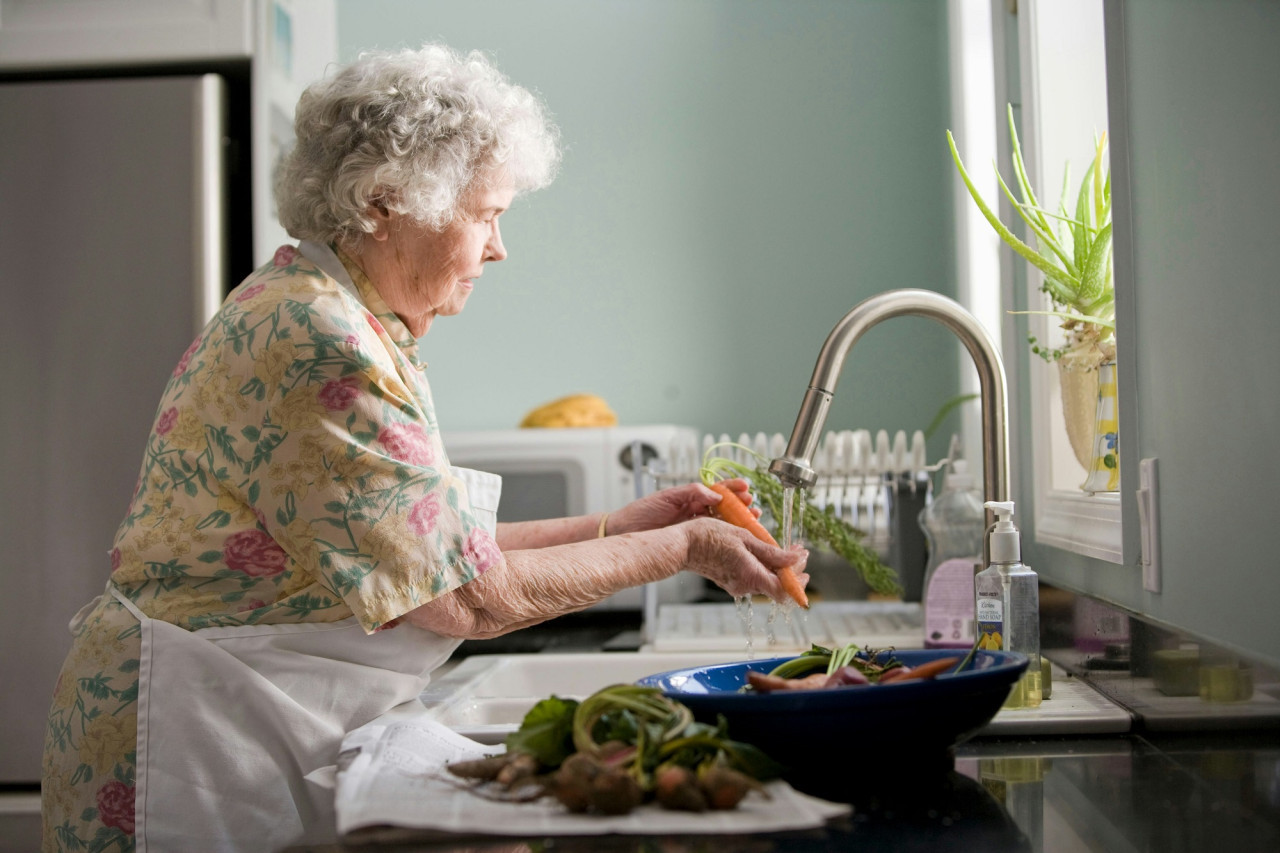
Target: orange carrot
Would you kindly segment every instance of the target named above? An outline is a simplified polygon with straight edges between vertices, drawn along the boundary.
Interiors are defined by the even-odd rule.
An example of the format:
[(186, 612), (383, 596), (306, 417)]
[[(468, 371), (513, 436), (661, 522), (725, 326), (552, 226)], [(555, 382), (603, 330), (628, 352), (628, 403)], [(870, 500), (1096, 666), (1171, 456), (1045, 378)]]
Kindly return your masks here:
[(782, 587), (793, 600), (803, 608), (809, 609), (809, 602), (807, 596), (794, 571), (791, 567), (783, 567), (778, 569), (776, 573)]
[[(945, 672), (960, 661), (961, 657), (948, 657), (926, 662), (911, 668), (890, 670), (882, 675), (878, 681), (884, 683), (891, 682), (895, 683), (909, 680), (926, 679), (933, 678)], [(894, 675), (901, 670), (902, 675)]]
[(708, 486), (722, 497), (721, 502), (713, 507), (713, 511), (719, 518), (746, 530), (758, 539), (776, 547), (778, 542), (759, 521), (743, 501), (722, 481), (717, 481)]
[[(722, 497), (721, 502), (713, 507), (713, 511), (717, 517), (749, 532), (758, 539), (776, 547), (778, 542), (759, 521), (744, 502), (724, 482), (715, 482), (708, 485)], [(791, 567), (781, 567), (776, 573), (783, 588), (792, 599), (803, 608), (809, 608), (807, 596), (795, 573)]]

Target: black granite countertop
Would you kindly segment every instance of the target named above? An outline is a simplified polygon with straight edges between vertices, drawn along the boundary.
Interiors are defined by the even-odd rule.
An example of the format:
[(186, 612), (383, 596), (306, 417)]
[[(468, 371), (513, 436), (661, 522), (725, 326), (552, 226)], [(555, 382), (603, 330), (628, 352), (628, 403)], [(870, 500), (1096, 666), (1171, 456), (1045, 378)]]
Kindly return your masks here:
[[(1044, 654), (1128, 711), (1134, 721), (1129, 733), (1065, 737), (979, 738), (930, 759), (843, 761), (826, 779), (793, 781), (803, 791), (853, 805), (851, 815), (816, 831), (749, 836), (514, 838), (423, 842), (400, 832), (331, 847), (296, 848), (314, 853), (407, 851), (513, 853), (610, 851), (644, 853), (767, 853), (771, 851), (1021, 851), (1063, 853), (1126, 851), (1244, 853), (1280, 852), (1280, 678), (1273, 666), (1227, 657), (1206, 643), (1130, 617), (1116, 614), (1091, 601), (1086, 620), (1065, 596), (1042, 593), (1046, 613), (1041, 622)], [(635, 613), (590, 611), (553, 621), (522, 636), (464, 644), (459, 654), (635, 650), (641, 626)], [(1220, 671), (1232, 675), (1232, 696), (1217, 695), (1214, 678)], [(850, 730), (849, 737), (875, 740), (875, 732)]]
[(1280, 850), (1280, 733), (1263, 731), (1188, 735), (1152, 734), (1060, 739), (975, 740), (961, 745), (934, 766), (849, 767), (827, 779), (802, 786), (817, 794), (853, 804), (853, 814), (819, 831), (750, 836), (469, 839), (452, 842), (417, 842), (405, 836), (308, 850), (313, 851), (402, 851), (518, 853), (541, 851), (634, 851), (638, 853), (766, 853), (770, 851), (1032, 851), (1036, 853), (1076, 853), (1080, 851), (1215, 851), (1245, 853)]

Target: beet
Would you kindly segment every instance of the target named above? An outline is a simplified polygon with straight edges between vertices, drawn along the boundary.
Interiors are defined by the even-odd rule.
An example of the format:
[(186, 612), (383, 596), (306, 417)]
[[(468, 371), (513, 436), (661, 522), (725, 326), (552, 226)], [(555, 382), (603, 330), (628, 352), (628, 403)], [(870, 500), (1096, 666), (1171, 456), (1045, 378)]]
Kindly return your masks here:
[(643, 792), (639, 784), (629, 772), (616, 767), (607, 767), (600, 772), (592, 782), (590, 792), (590, 802), (592, 807), (605, 814), (612, 815), (625, 815), (643, 802)]
[(695, 812), (702, 812), (707, 810), (709, 806), (706, 795), (699, 786), (696, 775), (688, 768), (677, 765), (668, 765), (658, 769), (654, 778), (655, 797), (659, 804), (668, 809)]
[(717, 764), (705, 769), (699, 776), (698, 782), (711, 808), (718, 810), (734, 809), (750, 791), (761, 788), (760, 783), (747, 775), (726, 766)]
[(867, 685), (871, 683), (869, 678), (861, 670), (854, 666), (842, 666), (829, 676), (825, 686), (829, 687), (863, 685)]

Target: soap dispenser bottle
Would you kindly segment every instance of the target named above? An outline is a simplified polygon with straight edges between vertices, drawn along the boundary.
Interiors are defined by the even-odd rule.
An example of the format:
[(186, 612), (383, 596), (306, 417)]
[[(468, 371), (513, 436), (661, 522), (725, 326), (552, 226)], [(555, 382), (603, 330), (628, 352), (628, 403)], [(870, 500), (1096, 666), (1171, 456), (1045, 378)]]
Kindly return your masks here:
[(919, 522), (928, 539), (929, 557), (923, 585), (924, 648), (970, 648), (975, 641), (974, 629), (975, 575), (982, 562), (983, 540), (986, 530), (983, 500), (964, 459), (955, 459), (945, 475), (941, 491), (919, 515)]
[(1020, 534), (1011, 520), (1014, 512), (1014, 503), (989, 501), (984, 506), (994, 512), (998, 520), (989, 530), (990, 565), (975, 577), (975, 608), (979, 648), (1020, 652), (1029, 658), (1028, 668), (1012, 690), (1003, 708), (1031, 708), (1039, 706), (1042, 700), (1042, 673), (1040, 660), (1038, 582), (1036, 573), (1021, 562)]

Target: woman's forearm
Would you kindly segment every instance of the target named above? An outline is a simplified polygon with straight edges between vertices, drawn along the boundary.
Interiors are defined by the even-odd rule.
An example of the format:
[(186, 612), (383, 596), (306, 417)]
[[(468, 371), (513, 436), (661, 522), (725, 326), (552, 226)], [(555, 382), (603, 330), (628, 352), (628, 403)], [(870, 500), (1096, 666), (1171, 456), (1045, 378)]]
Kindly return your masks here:
[(671, 577), (684, 566), (687, 556), (687, 537), (679, 526), (598, 539), (593, 528), (587, 541), (528, 550), (504, 551), (504, 561), (456, 590), (412, 611), (407, 618), (414, 624), (443, 635), (479, 639), (496, 636), (590, 606), (623, 589)]
[(503, 552), (548, 547), (586, 541), (597, 538), (602, 515), (598, 514), (591, 515), (517, 522), (498, 523), (495, 539)]

